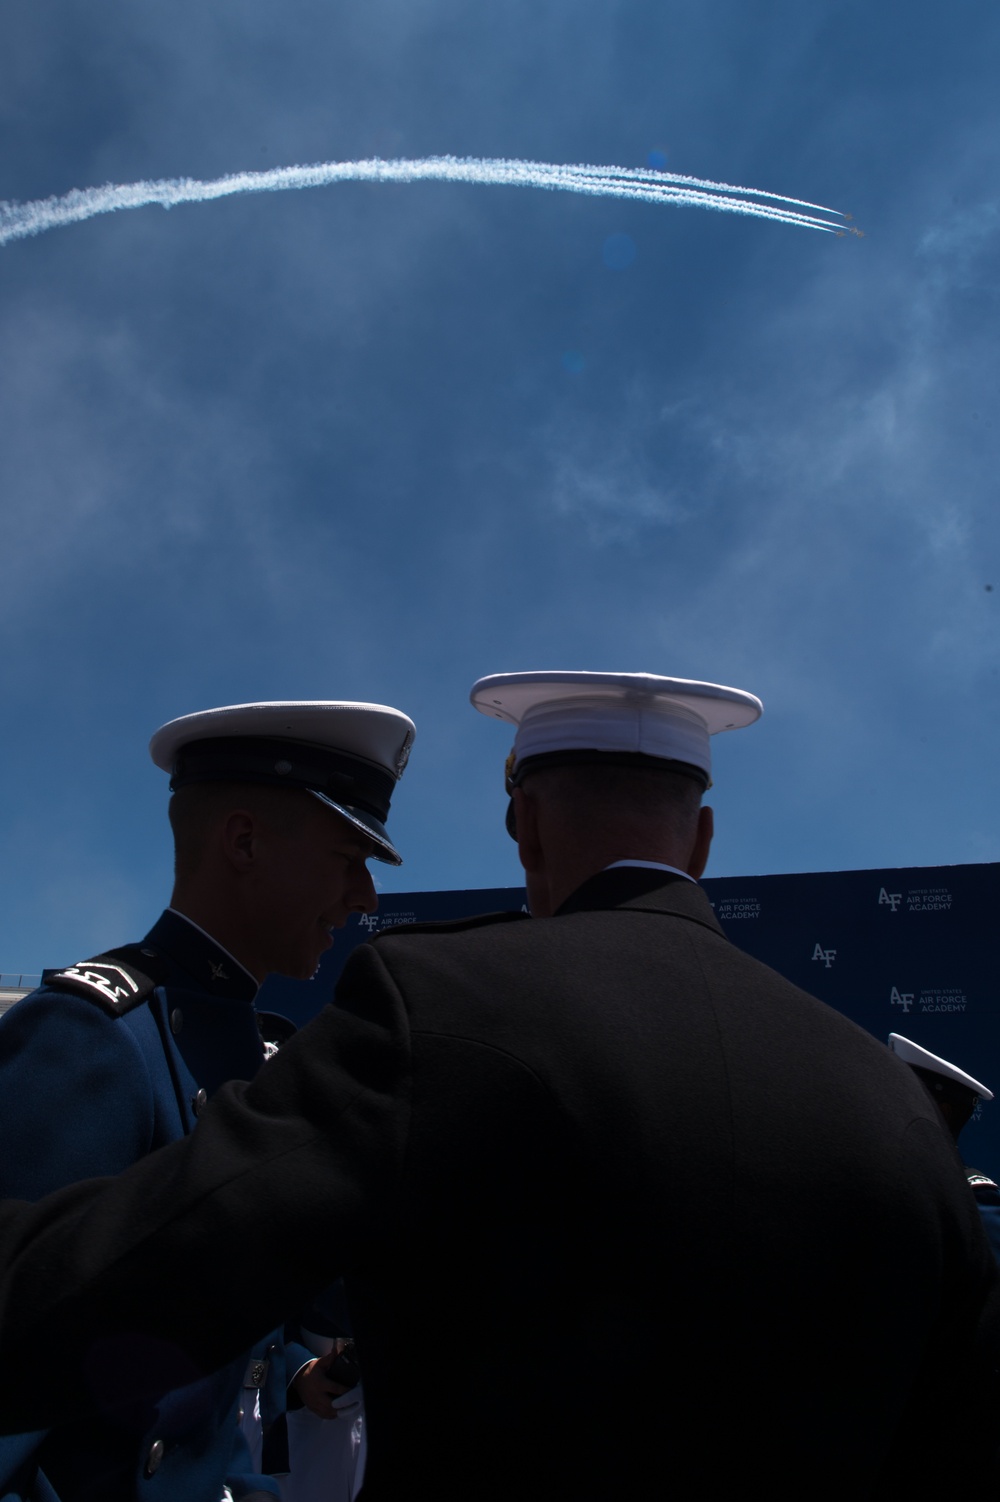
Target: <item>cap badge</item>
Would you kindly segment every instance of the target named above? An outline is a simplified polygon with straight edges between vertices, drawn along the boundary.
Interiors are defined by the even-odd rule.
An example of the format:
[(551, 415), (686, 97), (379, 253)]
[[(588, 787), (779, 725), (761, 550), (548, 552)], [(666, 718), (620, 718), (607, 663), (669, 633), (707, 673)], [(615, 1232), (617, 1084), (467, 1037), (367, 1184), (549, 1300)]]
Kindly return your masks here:
[(395, 765), (396, 769), (397, 777), (401, 776), (407, 764), (413, 742), (413, 733), (408, 731), (405, 736), (397, 756)]

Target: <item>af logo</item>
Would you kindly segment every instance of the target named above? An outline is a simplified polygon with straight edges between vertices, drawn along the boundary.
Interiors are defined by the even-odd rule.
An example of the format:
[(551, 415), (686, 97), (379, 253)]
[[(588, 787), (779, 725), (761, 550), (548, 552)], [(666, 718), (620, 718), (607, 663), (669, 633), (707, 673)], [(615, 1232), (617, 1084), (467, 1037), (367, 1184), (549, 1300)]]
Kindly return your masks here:
[(837, 950), (832, 948), (824, 949), (817, 941), (812, 957), (812, 961), (822, 961), (828, 971), (836, 958)]
[(889, 893), (884, 886), (879, 889), (878, 905), (888, 905), (893, 913), (896, 912), (901, 902), (902, 894), (898, 892)]
[(913, 1003), (914, 997), (914, 993), (901, 993), (897, 987), (891, 987), (890, 1003), (894, 1005), (900, 1005), (905, 1013), (909, 1013)]
[(359, 919), (359, 927), (365, 930), (370, 935), (376, 931), (378, 927), (378, 918), (376, 914), (362, 914)]

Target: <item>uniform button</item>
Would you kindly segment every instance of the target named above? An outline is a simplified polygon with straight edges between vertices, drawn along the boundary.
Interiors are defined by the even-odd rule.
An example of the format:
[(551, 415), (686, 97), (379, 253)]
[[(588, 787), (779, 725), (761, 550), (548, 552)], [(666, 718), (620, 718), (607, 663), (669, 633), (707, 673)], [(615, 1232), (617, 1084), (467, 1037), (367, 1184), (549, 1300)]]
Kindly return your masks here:
[(192, 1099), (191, 1103), (195, 1116), (199, 1115), (207, 1103), (208, 1097), (206, 1090), (204, 1088), (200, 1088)]
[(146, 1477), (151, 1477), (159, 1467), (164, 1457), (166, 1447), (162, 1440), (157, 1439), (152, 1444), (147, 1456), (144, 1469)]
[(183, 1025), (183, 1013), (179, 1008), (175, 1008), (170, 1015), (170, 1025), (171, 1031), (175, 1036), (181, 1032)]

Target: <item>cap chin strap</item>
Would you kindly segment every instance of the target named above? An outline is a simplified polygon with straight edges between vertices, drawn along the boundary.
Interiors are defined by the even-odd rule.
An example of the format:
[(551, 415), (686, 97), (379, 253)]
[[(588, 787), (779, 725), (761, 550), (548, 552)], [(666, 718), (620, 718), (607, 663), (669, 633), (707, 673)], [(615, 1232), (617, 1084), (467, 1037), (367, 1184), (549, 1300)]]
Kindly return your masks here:
[(704, 770), (688, 762), (664, 758), (643, 753), (580, 749), (547, 752), (522, 758), (512, 770), (513, 751), (508, 759), (505, 771), (507, 792), (511, 792), (530, 772), (550, 766), (585, 765), (618, 766), (640, 770), (668, 772), (688, 777), (698, 782), (703, 792), (712, 786), (711, 778)]

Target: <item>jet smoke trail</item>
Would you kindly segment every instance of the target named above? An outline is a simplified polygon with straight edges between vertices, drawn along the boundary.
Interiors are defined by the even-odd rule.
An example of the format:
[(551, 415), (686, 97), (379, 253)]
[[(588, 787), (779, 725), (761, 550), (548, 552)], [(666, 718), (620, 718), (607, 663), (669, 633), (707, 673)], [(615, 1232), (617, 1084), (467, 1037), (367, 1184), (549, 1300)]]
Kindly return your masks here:
[(208, 181), (193, 179), (156, 180), (73, 190), (64, 195), (25, 203), (0, 200), (0, 245), (102, 214), (154, 204), (169, 208), (179, 204), (208, 201), (232, 195), (326, 186), (345, 181), (397, 182), (404, 183), (432, 180), (496, 186), (510, 185), (661, 203), (668, 202), (757, 217), (833, 233), (843, 232), (843, 215), (822, 205), (748, 188), (652, 170), (580, 165), (561, 165), (501, 159), (454, 158), (449, 156), (420, 159), (337, 162), (238, 173)]

